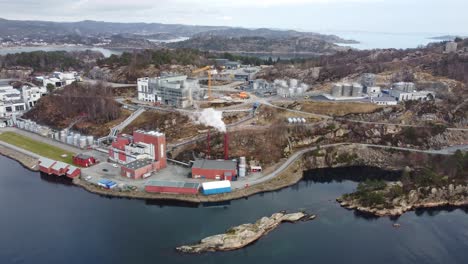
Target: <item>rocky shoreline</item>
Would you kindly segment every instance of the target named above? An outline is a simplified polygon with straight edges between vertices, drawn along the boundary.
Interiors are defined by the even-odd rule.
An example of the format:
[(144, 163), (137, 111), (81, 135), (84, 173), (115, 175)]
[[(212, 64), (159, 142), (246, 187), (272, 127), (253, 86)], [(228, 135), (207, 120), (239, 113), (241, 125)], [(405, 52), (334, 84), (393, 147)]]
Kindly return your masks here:
[(379, 205), (375, 206), (363, 206), (359, 200), (345, 197), (338, 198), (337, 201), (342, 207), (350, 209), (380, 217), (387, 216), (399, 216), (409, 211), (426, 208), (433, 208), (449, 206), (454, 206), (459, 207), (468, 206), (468, 185), (460, 185), (448, 184), (450, 185), (437, 188), (426, 187), (422, 187), (415, 190), (411, 190), (408, 195), (404, 195), (400, 197), (395, 198), (386, 206)]
[(287, 214), (283, 212), (273, 214), (271, 217), (264, 217), (253, 223), (243, 224), (229, 229), (223, 234), (214, 235), (203, 239), (197, 244), (180, 246), (175, 249), (180, 252), (195, 254), (207, 252), (228, 251), (236, 250), (247, 246), (258, 240), (276, 228), (282, 223), (286, 222), (295, 223), (299, 221), (307, 221), (315, 219), (316, 215), (309, 215), (302, 212)]
[(23, 167), (31, 171), (39, 171), (38, 167), (37, 166), (37, 159), (34, 158), (15, 150), (2, 145), (0, 145), (0, 155), (2, 155), (9, 158), (14, 160), (21, 164)]

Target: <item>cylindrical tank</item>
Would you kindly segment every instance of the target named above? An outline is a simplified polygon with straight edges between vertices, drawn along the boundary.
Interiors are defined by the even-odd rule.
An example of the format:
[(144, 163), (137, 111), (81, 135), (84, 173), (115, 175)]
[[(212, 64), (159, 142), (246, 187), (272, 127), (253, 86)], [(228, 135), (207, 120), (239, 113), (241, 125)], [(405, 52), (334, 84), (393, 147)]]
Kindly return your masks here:
[(244, 157), (240, 157), (240, 160), (239, 164), (242, 165), (246, 165), (246, 158)]
[(92, 136), (87, 136), (87, 145), (91, 146), (94, 145), (94, 137)]
[(75, 134), (73, 137), (73, 145), (78, 146), (79, 144), (80, 134)]
[(291, 97), (295, 95), (295, 88), (289, 88), (289, 97)]
[(66, 136), (66, 143), (72, 145), (73, 143), (73, 136), (69, 135), (70, 136)]
[(352, 96), (353, 97), (358, 97), (362, 96), (363, 86), (359, 84), (355, 83), (354, 85), (353, 83)]
[(346, 83), (347, 84), (343, 84), (342, 96), (345, 97), (351, 97), (352, 95), (352, 88), (353, 88), (352, 84)]
[(60, 140), (60, 132), (55, 132), (54, 135), (54, 139), (56, 140)]
[(83, 137), (80, 137), (79, 142), (79, 147), (81, 148), (85, 148), (87, 144), (87, 140), (85, 136), (81, 136)]
[(65, 130), (61, 130), (63, 131), (60, 131), (60, 139), (62, 142), (66, 142), (67, 136), (67, 132)]
[(288, 123), (293, 123), (293, 119), (292, 118), (288, 118)]
[(332, 88), (332, 93), (330, 94), (334, 97), (338, 97), (342, 96), (342, 84), (334, 84)]
[(290, 79), (289, 84), (290, 82), (290, 87), (297, 87), (298, 85), (298, 80), (296, 79)]
[(306, 119), (305, 118), (301, 118), (303, 123), (306, 123)]
[(239, 165), (239, 177), (245, 177), (246, 175), (246, 165), (241, 165), (243, 164)]

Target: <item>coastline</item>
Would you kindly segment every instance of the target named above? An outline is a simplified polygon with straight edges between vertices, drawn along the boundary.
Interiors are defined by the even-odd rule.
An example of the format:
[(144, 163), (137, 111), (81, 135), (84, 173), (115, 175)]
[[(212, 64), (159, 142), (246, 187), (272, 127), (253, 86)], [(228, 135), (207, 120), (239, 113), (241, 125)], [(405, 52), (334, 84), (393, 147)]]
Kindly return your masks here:
[[(73, 184), (91, 193), (105, 196), (134, 199), (151, 200), (175, 201), (180, 202), (197, 203), (221, 202), (247, 198), (252, 195), (279, 190), (293, 185), (299, 182), (303, 177), (304, 171), (315, 168), (336, 167), (359, 165), (366, 166), (362, 160), (345, 164), (324, 165), (317, 157), (311, 156), (307, 156), (307, 151), (304, 156), (296, 160), (274, 178), (264, 182), (241, 189), (236, 189), (229, 193), (206, 196), (201, 194), (192, 195), (160, 193), (133, 192), (135, 191), (126, 192), (104, 189), (79, 178), (73, 178)], [(450, 206), (457, 207), (461, 207), (468, 206), (468, 199), (455, 200), (445, 199), (420, 201), (419, 203), (405, 204), (392, 208), (384, 208), (364, 207), (350, 201), (346, 201), (339, 196), (336, 200), (340, 206), (344, 208), (374, 215), (378, 217), (390, 216), (399, 216), (409, 211), (426, 208), (434, 208)], [(35, 172), (39, 171), (37, 167), (37, 159), (1, 144), (0, 145), (0, 155), (7, 157), (20, 163), (24, 168)], [(372, 150), (364, 147), (348, 146), (344, 146), (344, 148), (338, 148), (338, 151), (353, 151)], [(396, 168), (388, 163), (384, 164), (380, 163), (378, 167), (385, 169), (395, 170)], [(369, 162), (368, 166), (377, 165)]]

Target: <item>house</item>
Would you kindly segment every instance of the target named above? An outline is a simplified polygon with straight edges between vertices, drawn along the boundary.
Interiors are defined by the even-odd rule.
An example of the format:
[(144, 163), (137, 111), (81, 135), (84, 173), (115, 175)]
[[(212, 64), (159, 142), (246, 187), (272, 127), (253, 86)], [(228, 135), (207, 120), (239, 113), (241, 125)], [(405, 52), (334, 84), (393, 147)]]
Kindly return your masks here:
[(53, 173), (52, 170), (52, 166), (57, 162), (55, 161), (47, 158), (41, 157), (38, 162), (39, 168), (40, 171), (44, 173), (49, 174), (49, 175)]
[(94, 157), (84, 154), (79, 154), (75, 156), (74, 155), (72, 159), (74, 164), (81, 167), (89, 167), (95, 164), (96, 164), (96, 160)]

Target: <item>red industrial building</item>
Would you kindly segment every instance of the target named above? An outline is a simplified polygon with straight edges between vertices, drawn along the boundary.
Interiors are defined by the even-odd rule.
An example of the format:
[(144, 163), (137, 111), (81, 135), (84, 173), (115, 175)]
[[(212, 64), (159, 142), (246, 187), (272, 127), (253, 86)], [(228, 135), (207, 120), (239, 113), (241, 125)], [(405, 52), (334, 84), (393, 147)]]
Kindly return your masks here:
[(192, 178), (197, 178), (219, 180), (234, 180), (237, 176), (237, 166), (236, 162), (228, 160), (198, 160), (193, 163), (192, 169)]
[(196, 194), (199, 192), (200, 184), (198, 183), (180, 182), (158, 181), (149, 181), (145, 186), (145, 191), (151, 193), (164, 193), (187, 194)]
[(133, 136), (127, 135), (119, 135), (109, 150), (109, 160), (122, 164), (121, 171), (121, 176), (136, 179), (144, 178), (154, 172), (158, 171), (167, 167), (166, 146), (165, 134), (153, 131), (148, 132), (139, 130), (133, 132)]
[(84, 154), (79, 154), (75, 156), (73, 156), (73, 164), (74, 164), (81, 167), (89, 167), (95, 164), (96, 164), (96, 160), (94, 157)]
[(46, 174), (51, 175), (62, 176), (66, 176), (70, 178), (74, 178), (80, 176), (81, 172), (81, 170), (80, 169), (76, 167), (62, 162), (49, 159), (45, 158), (40, 158), (38, 162), (39, 168), (40, 171)]

